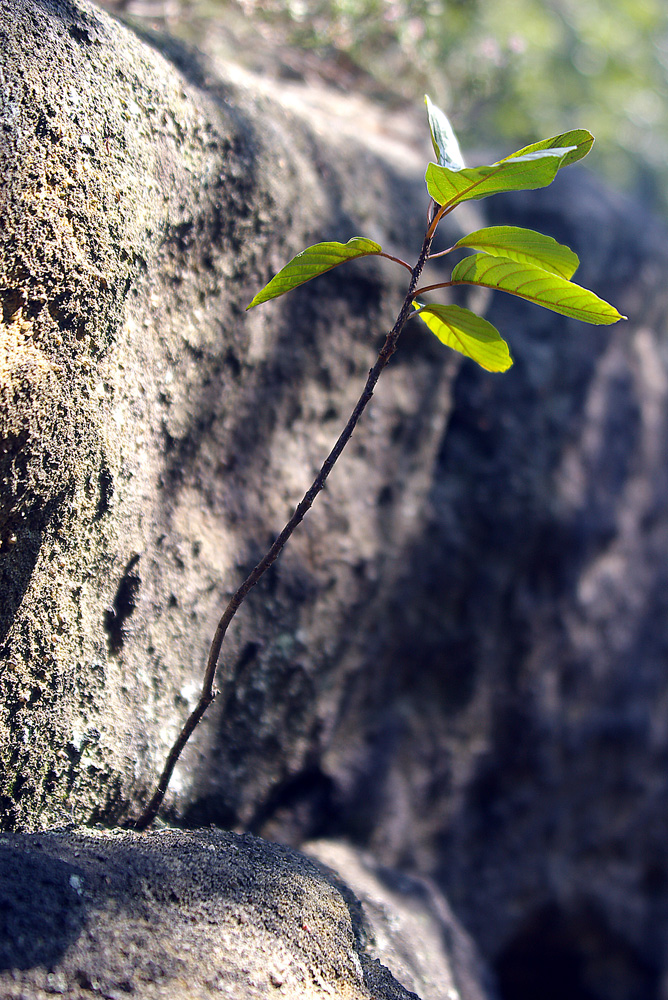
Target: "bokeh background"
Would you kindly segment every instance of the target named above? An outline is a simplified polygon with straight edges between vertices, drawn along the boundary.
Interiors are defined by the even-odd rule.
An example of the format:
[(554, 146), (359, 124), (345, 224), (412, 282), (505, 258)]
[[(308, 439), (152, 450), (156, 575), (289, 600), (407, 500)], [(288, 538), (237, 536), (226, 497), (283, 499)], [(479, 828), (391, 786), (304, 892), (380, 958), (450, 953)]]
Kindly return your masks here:
[(597, 137), (594, 168), (615, 185), (664, 213), (668, 210), (668, 5), (658, 0), (393, 0), (106, 0), (105, 6), (168, 29), (193, 44), (228, 48), (230, 55), (246, 60), (254, 70), (297, 78), (324, 78), (329, 85), (370, 95), (394, 108), (419, 102), (426, 90), (449, 114), (465, 149), (509, 149), (571, 127), (588, 127)]

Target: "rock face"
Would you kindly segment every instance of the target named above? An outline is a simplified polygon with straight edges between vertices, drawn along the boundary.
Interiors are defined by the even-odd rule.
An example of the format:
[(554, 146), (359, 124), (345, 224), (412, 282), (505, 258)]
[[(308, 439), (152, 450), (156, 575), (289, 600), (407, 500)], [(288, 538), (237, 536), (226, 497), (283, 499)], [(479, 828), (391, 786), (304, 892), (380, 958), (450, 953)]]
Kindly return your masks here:
[[(398, 964), (415, 943), (406, 932), (406, 919), (431, 934), (431, 951), (410, 954), (411, 974), (403, 966), (403, 976), (426, 987), (422, 1000), (440, 1000), (445, 996), (474, 1000), (482, 996), (471, 977), (465, 935), (456, 931), (454, 972), (445, 953), (441, 922), (423, 902), (393, 899), (396, 920), (384, 924), (382, 940), (378, 942), (378, 913), (387, 902), (388, 892), (366, 871), (366, 899), (361, 905), (337, 872), (293, 851), (248, 835), (214, 832), (111, 833), (92, 832), (5, 835), (0, 841), (0, 988), (6, 1000), (63, 995), (72, 1000), (96, 995), (111, 1000), (131, 994), (146, 1000), (155, 998), (261, 1000), (269, 996), (311, 1000), (339, 997), (349, 1000), (409, 1000), (417, 995), (405, 989), (374, 957), (379, 945), (385, 957)], [(342, 865), (363, 867), (363, 860), (350, 849), (333, 849)]]
[[(668, 830), (666, 620), (668, 530), (666, 288), (668, 237), (656, 221), (573, 168), (546, 191), (486, 201), (487, 220), (544, 230), (581, 253), (581, 281), (614, 302), (630, 320), (612, 329), (583, 327), (506, 298), (491, 302), (489, 316), (508, 337), (517, 364), (502, 378), (455, 365), (421, 331), (408, 331), (350, 450), (307, 522), (236, 620), (224, 654), (228, 704), (198, 731), (169, 792), (171, 816), (193, 826), (212, 821), (299, 846), (307, 839), (344, 837), (366, 847), (378, 862), (435, 878), (497, 972), (504, 999), (658, 1000), (668, 981)], [(54, 0), (0, 0), (1, 95), (0, 364), (0, 820), (4, 830), (32, 831), (66, 820), (112, 823), (137, 811), (193, 701), (220, 607), (286, 520), (344, 423), (401, 296), (403, 275), (377, 261), (360, 262), (248, 315), (244, 306), (277, 267), (305, 244), (362, 233), (412, 260), (422, 237), (424, 155), (375, 129), (342, 98), (320, 106), (301, 92), (210, 65), (172, 42), (136, 35), (88, 5)], [(409, 989), (429, 997), (430, 981), (378, 947), (377, 955)]]
[[(606, 193), (590, 180), (567, 178), (545, 198), (517, 198), (507, 206), (519, 225), (548, 226), (581, 253), (582, 279), (619, 304), (630, 320), (602, 336), (591, 329), (551, 331), (526, 325), (515, 343), (524, 356), (524, 383), (495, 384), (488, 400), (482, 383), (460, 382), (456, 418), (443, 448), (434, 496), (437, 528), (457, 603), (438, 601), (439, 612), (455, 623), (450, 640), (467, 654), (451, 657), (461, 678), (469, 655), (475, 679), (458, 717), (479, 717), (474, 726), (481, 743), (470, 761), (470, 777), (441, 846), (440, 872), (461, 916), (464, 896), (467, 921), (488, 954), (495, 952), (509, 988), (518, 989), (531, 954), (538, 967), (551, 956), (570, 955), (571, 970), (555, 980), (554, 992), (618, 998), (657, 997), (665, 970), (668, 810), (667, 626), (668, 564), (668, 354), (666, 346), (668, 239), (665, 230), (636, 206)], [(476, 914), (483, 898), (496, 914), (484, 932)], [(462, 452), (477, 455), (464, 478), (453, 473)], [(495, 315), (507, 329), (512, 317), (500, 302)], [(533, 967), (531, 987), (545, 974)], [(521, 898), (521, 913), (513, 919), (510, 911)], [(487, 425), (494, 412), (504, 417)]]
[[(630, 321), (606, 331), (559, 321), (507, 298), (493, 303), (488, 316), (507, 334), (517, 364), (505, 377), (495, 380), (466, 367), (456, 382), (451, 420), (441, 445), (425, 530), (411, 557), (409, 572), (392, 605), (384, 682), (361, 676), (348, 713), (323, 769), (346, 810), (337, 819), (387, 862), (432, 873), (496, 970), (505, 997), (657, 998), (666, 968), (668, 833), (667, 615), (668, 491), (668, 356), (666, 341), (668, 241), (665, 230), (636, 206), (606, 192), (584, 174), (566, 172), (550, 190), (489, 201), (489, 219), (549, 232), (581, 254), (581, 281), (618, 305)], [(282, 836), (279, 821), (265, 829)]]
[(373, 857), (340, 842), (318, 841), (304, 844), (304, 852), (335, 872), (354, 893), (366, 925), (366, 948), (369, 955), (396, 976), (397, 980), (425, 1000), (481, 1000), (494, 994), (476, 948), (451, 911), (445, 899), (430, 881), (405, 875), (378, 865)]
[[(347, 238), (359, 230), (397, 247), (420, 246), (424, 201), (415, 152), (350, 140), (349, 128), (323, 136), (267, 99), (213, 77), (174, 43), (166, 58), (106, 15), (82, 4), (14, 1), (0, 5), (0, 47), (5, 80), (0, 145), (3, 187), (0, 425), (2, 478), (0, 812), (5, 829), (38, 827), (65, 820), (113, 820), (135, 809), (154, 781), (168, 748), (196, 697), (217, 617), (229, 596), (286, 521), (347, 419), (402, 291), (403, 269), (355, 265), (282, 302), (245, 315), (251, 296), (291, 254), (320, 238)], [(402, 565), (402, 553), (415, 535), (448, 405), (442, 357), (425, 340), (388, 374), (385, 394), (313, 516), (230, 636), (224, 659), (232, 696), (222, 740), (215, 738), (220, 719), (201, 731), (173, 786), (180, 811), (212, 794), (219, 818), (249, 820), (272, 788), (316, 755), (341, 707), (347, 675), (369, 661), (368, 631)]]

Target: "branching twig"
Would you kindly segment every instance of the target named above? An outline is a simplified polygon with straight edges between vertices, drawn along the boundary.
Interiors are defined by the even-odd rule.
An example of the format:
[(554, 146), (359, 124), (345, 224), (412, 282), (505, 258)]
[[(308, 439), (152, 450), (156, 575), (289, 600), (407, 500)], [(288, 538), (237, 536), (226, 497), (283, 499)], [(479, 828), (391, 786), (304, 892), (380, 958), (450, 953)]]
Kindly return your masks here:
[(394, 262), (399, 264), (405, 268), (412, 273), (413, 269), (407, 262), (402, 259), (388, 253), (384, 252), (380, 252), (377, 256), (383, 257)]
[(214, 684), (222, 644), (228, 628), (238, 609), (250, 591), (275, 561), (283, 548), (312, 505), (317, 495), (323, 488), (330, 472), (344, 449), (373, 393), (379, 377), (396, 349), (399, 337), (411, 313), (415, 290), (429, 253), (433, 236), (428, 233), (425, 237), (419, 258), (412, 271), (408, 290), (394, 325), (388, 334), (374, 365), (370, 370), (363, 390), (344, 428), (309, 489), (295, 510), (292, 516), (265, 555), (253, 569), (231, 598), (218, 623), (210, 649), (200, 696), (196, 706), (188, 718), (171, 749), (154, 793), (143, 813), (132, 825), (137, 830), (145, 830), (156, 817), (163, 801), (175, 766), (190, 737), (216, 695)]
[(417, 288), (414, 295), (417, 297), (427, 292), (443, 288), (452, 287), (458, 284), (470, 284), (467, 282), (445, 281)]

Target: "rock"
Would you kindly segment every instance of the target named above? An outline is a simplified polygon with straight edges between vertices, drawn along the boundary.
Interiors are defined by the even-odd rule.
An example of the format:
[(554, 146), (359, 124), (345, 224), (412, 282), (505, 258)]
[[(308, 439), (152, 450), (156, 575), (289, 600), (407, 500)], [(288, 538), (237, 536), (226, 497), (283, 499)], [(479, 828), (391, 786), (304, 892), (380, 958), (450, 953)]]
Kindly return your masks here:
[[(668, 558), (668, 355), (666, 344), (668, 237), (662, 223), (575, 169), (547, 190), (488, 201), (488, 220), (545, 231), (576, 249), (583, 263), (577, 278), (617, 305), (630, 321), (607, 330), (570, 323), (500, 295), (487, 315), (507, 335), (516, 364), (506, 377), (495, 379), (464, 366), (455, 384), (452, 416), (440, 448), (425, 528), (391, 604), (383, 674), (357, 676), (348, 710), (321, 766), (331, 789), (325, 808), (387, 865), (430, 873), (499, 975), (504, 997), (655, 998), (665, 965), (668, 815), (667, 632)], [(279, 838), (290, 829), (290, 805), (282, 802), (264, 831)]]
[[(475, 682), (463, 715), (479, 715), (475, 727), (478, 744), (466, 790), (453, 814), (440, 865), (451, 901), (512, 986), (518, 952), (540, 956), (561, 949), (580, 970), (554, 982), (561, 996), (584, 984), (595, 998), (654, 996), (665, 960), (665, 885), (668, 728), (663, 707), (668, 696), (666, 614), (668, 531), (668, 354), (666, 347), (668, 233), (637, 205), (576, 174), (551, 190), (547, 198), (516, 198), (506, 206), (520, 225), (547, 226), (570, 243), (583, 259), (582, 281), (617, 303), (630, 320), (604, 333), (587, 328), (549, 331), (528, 322), (518, 333), (525, 350), (523, 387), (510, 383), (481, 406), (480, 389), (462, 384), (458, 419), (442, 452), (437, 498), (450, 497), (449, 513), (439, 519), (443, 537), (459, 521), (469, 570), (457, 558), (451, 579), (462, 613), (456, 626), (459, 637), (474, 635)], [(478, 442), (469, 480), (450, 492), (452, 466), (463, 447), (469, 454), (472, 435)], [(483, 429), (493, 412), (504, 413), (502, 427)], [(482, 898), (488, 914), (484, 933), (477, 916)], [(481, 571), (472, 574), (477, 551)], [(450, 617), (451, 604), (438, 610)]]
[[(628, 314), (629, 322), (613, 329), (586, 328), (505, 298), (491, 301), (489, 316), (509, 338), (516, 367), (500, 378), (464, 365), (456, 375), (437, 345), (410, 329), (344, 462), (298, 536), (236, 620), (224, 657), (226, 695), (191, 745), (170, 791), (169, 813), (193, 827), (213, 820), (299, 846), (306, 839), (344, 837), (371, 851), (357, 892), (380, 864), (433, 878), (497, 972), (504, 998), (532, 995), (654, 1000), (668, 977), (664, 943), (668, 932), (666, 658), (667, 475), (666, 232), (640, 209), (573, 168), (546, 191), (486, 202), (487, 220), (545, 230), (581, 253), (582, 279)], [(83, 2), (0, 0), (2, 205), (0, 413), (0, 593), (0, 820), (4, 829), (32, 830), (68, 819), (112, 823), (137, 812), (193, 699), (222, 603), (284, 523), (341, 428), (401, 296), (401, 277), (382, 262), (361, 262), (249, 315), (243, 307), (274, 270), (306, 243), (363, 233), (412, 259), (422, 236), (424, 156), (381, 129), (362, 101), (332, 100), (205, 62), (179, 45), (145, 32), (142, 39)], [(427, 994), (429, 981), (389, 950), (383, 959)]]
[[(44, 830), (0, 837), (1, 991), (6, 996), (202, 997), (212, 995), (407, 999), (415, 985), (434, 997), (440, 976), (464, 1000), (482, 997), (476, 978), (462, 978), (461, 995), (443, 945), (453, 926), (441, 897), (384, 891), (365, 861), (364, 907), (340, 878), (291, 850), (238, 834), (57, 832), (45, 829), (64, 818), (111, 822), (137, 813), (195, 696), (210, 639), (225, 596), (257, 559), (311, 479), (348, 414), (401, 294), (401, 283), (388, 268), (363, 265), (256, 315), (243, 312), (252, 294), (291, 253), (323, 236), (346, 238), (361, 229), (402, 251), (404, 242), (421, 238), (414, 207), (425, 200), (414, 154), (379, 136), (355, 140), (345, 115), (330, 110), (325, 135), (308, 106), (290, 114), (262, 94), (213, 76), (173, 42), (147, 43), (85, 3), (0, 2), (0, 46), (4, 76), (0, 154), (6, 184), (0, 261), (3, 314), (0, 386), (2, 725), (0, 736), (1, 821), (5, 830)], [(448, 403), (449, 375), (438, 347), (410, 335), (403, 363), (393, 364), (366, 428), (370, 440), (354, 443), (344, 476), (332, 476), (317, 525), (305, 529), (258, 596), (261, 606), (239, 623), (227, 649), (228, 712), (199, 733), (170, 791), (173, 812), (255, 820), (285, 776), (300, 772), (335, 723), (350, 673), (366, 665), (374, 643), (374, 615), (402, 567), (402, 553), (415, 536)], [(413, 924), (430, 928), (430, 954), (408, 956), (419, 935)], [(357, 873), (354, 851), (317, 845)], [(397, 978), (378, 960), (387, 956), (397, 968)]]
[[(192, 1000), (223, 996), (241, 1000), (285, 995), (295, 1000), (339, 997), (348, 1000), (408, 1000), (414, 996), (375, 959), (373, 934), (378, 919), (368, 911), (385, 907), (389, 894), (367, 874), (365, 899), (361, 904), (337, 875), (301, 854), (254, 837), (211, 830), (187, 833), (169, 830), (144, 834), (92, 830), (4, 835), (0, 839), (0, 989), (7, 1000), (29, 996), (34, 1000), (56, 994), (75, 1000), (95, 995), (111, 1000), (131, 994), (146, 1000), (165, 997)], [(385, 920), (382, 950), (396, 954), (412, 949), (420, 924), (431, 931), (430, 953), (412, 957), (412, 973), (425, 981), (437, 971), (449, 988), (422, 996), (471, 1000), (483, 994), (455, 989), (444, 937), (438, 933), (438, 921), (425, 904), (406, 897), (406, 911), (392, 927)], [(361, 863), (350, 849), (319, 844), (319, 852), (359, 869)], [(401, 894), (395, 890), (391, 899), (401, 907)]]
[(367, 929), (369, 954), (392, 972), (402, 984), (426, 1000), (484, 1000), (491, 992), (484, 967), (472, 942), (454, 916), (448, 904), (432, 882), (422, 878), (410, 877), (382, 866), (371, 856), (340, 842), (314, 841), (304, 845), (304, 852), (331, 868), (360, 901)]
[[(227, 599), (284, 524), (344, 425), (402, 295), (405, 271), (378, 261), (350, 265), (287, 299), (246, 314), (245, 306), (270, 275), (305, 244), (362, 232), (416, 257), (426, 205), (417, 153), (379, 135), (353, 137), (347, 116), (330, 111), (316, 131), (313, 109), (290, 113), (249, 84), (232, 85), (174, 42), (140, 39), (120, 23), (83, 2), (0, 2), (0, 46), (4, 79), (0, 152), (3, 186), (0, 280), (3, 308), (0, 374), (0, 461), (2, 550), (0, 554), (0, 821), (4, 829), (33, 829), (64, 821), (112, 821), (136, 814), (196, 698), (215, 625)], [(229, 709), (198, 732), (173, 782), (170, 801), (182, 813), (248, 823), (275, 786), (316, 758), (345, 700), (347, 676), (368, 663), (377, 617), (416, 532), (449, 399), (444, 353), (424, 338), (407, 335), (408, 349), (387, 374), (364, 427), (307, 523), (233, 626), (223, 657)]]

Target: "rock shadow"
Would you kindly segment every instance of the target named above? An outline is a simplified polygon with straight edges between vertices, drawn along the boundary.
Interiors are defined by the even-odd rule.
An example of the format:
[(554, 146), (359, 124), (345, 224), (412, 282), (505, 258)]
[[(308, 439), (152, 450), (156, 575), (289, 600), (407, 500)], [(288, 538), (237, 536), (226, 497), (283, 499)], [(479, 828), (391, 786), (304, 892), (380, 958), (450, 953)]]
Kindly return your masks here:
[(29, 586), (33, 571), (37, 562), (43, 541), (43, 531), (25, 527), (16, 529), (5, 543), (4, 548), (0, 548), (0, 590), (2, 606), (0, 612), (0, 644), (2, 643), (11, 627), (18, 609)]
[(15, 969), (25, 970), (37, 966), (54, 966), (81, 932), (85, 922), (86, 908), (81, 895), (83, 868), (74, 857), (65, 860), (40, 851), (38, 838), (31, 847), (25, 837), (16, 842), (10, 835), (0, 840), (0, 971)]

